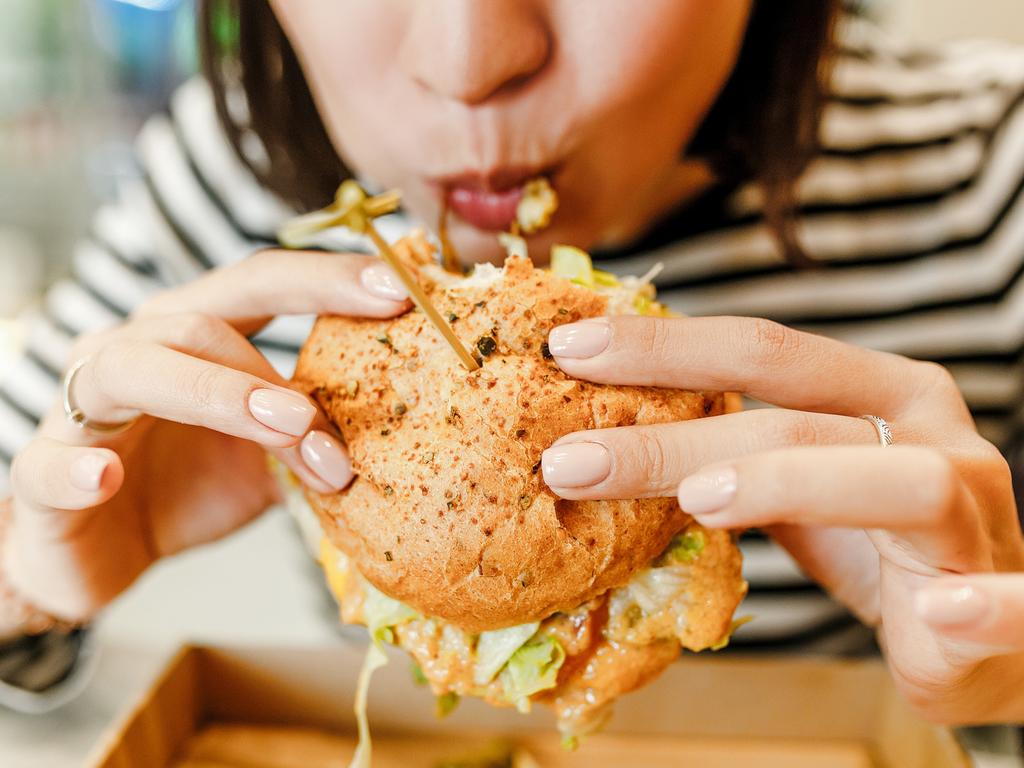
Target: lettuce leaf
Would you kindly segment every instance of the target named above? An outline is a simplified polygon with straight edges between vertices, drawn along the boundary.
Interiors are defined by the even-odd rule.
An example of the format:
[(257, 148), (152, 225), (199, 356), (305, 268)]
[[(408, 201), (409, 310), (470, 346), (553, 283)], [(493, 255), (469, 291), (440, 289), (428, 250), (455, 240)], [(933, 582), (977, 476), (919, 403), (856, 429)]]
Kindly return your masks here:
[(499, 676), (507, 700), (514, 703), (521, 712), (529, 711), (529, 697), (537, 692), (555, 687), (558, 671), (566, 657), (564, 650), (557, 640), (548, 635), (536, 635), (513, 654)]
[(671, 562), (682, 563), (690, 563), (696, 560), (704, 549), (706, 544), (706, 539), (703, 531), (695, 530), (677, 534), (671, 541), (663, 558)]
[(372, 745), (367, 714), (367, 702), (370, 680), (374, 671), (386, 665), (389, 661), (377, 640), (371, 639), (365, 659), (359, 675), (354, 707), (358, 730), (358, 744), (348, 768), (372, 768)]
[(476, 645), (476, 661), (474, 669), (474, 683), (480, 687), (492, 681), (509, 659), (539, 630), (539, 621), (498, 630), (481, 632)]
[(392, 627), (419, 618), (419, 614), (408, 606), (386, 595), (365, 580), (364, 585), (365, 595), (363, 609), (366, 624), (374, 641), (393, 642)]

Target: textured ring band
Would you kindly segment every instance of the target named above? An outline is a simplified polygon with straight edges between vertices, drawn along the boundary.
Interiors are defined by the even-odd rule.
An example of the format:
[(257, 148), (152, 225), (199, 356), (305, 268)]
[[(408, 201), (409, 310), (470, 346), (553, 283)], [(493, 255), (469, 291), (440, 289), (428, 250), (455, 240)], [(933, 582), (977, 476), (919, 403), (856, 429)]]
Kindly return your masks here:
[(89, 358), (82, 358), (71, 367), (64, 376), (62, 384), (62, 399), (64, 411), (68, 420), (80, 428), (102, 435), (114, 435), (125, 431), (136, 423), (138, 417), (119, 423), (98, 422), (89, 420), (81, 408), (74, 403), (71, 392), (74, 379), (85, 364)]
[(875, 428), (878, 434), (879, 440), (882, 447), (888, 447), (894, 444), (892, 431), (888, 423), (880, 417), (873, 415), (863, 415), (860, 418), (870, 422)]

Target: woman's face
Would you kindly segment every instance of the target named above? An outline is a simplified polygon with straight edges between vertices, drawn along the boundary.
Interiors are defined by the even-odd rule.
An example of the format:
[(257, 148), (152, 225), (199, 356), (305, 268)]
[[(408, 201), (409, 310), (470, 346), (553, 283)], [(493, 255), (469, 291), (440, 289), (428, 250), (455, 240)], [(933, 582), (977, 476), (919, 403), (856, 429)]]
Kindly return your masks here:
[(509, 228), (522, 182), (534, 176), (547, 175), (562, 203), (549, 228), (530, 239), (531, 252), (540, 261), (553, 241), (587, 247), (618, 242), (639, 234), (653, 219), (707, 181), (707, 171), (679, 158), (728, 77), (741, 43), (751, 0), (273, 0), (275, 10), (299, 55), (330, 136), (344, 160), (361, 178), (403, 191), (407, 208), (433, 228), (446, 198), (450, 206), (449, 235), (464, 262), (492, 260), (500, 254), (494, 233)]

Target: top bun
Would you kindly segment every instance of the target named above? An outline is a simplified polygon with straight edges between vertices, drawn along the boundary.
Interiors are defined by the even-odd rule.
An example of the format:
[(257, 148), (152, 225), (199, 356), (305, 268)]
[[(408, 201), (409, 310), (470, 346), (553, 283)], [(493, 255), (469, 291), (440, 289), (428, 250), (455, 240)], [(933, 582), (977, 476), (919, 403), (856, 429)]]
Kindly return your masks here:
[(295, 378), (323, 407), (346, 441), (357, 477), (345, 491), (334, 495), (307, 494), (329, 538), (376, 588), (427, 615), (444, 619), (471, 633), (540, 620), (557, 611), (573, 609), (610, 588), (622, 585), (659, 555), (689, 520), (674, 499), (571, 501), (558, 498), (545, 485), (538, 467), (542, 451), (565, 434), (579, 430), (678, 421), (723, 413), (722, 394), (595, 384), (568, 378), (547, 355), (546, 338), (553, 326), (606, 314), (609, 298), (533, 266), (528, 258), (510, 257), (502, 270), (483, 266), (471, 278), (455, 278), (434, 265), (433, 249), (422, 237), (415, 236), (396, 243), (395, 252), (414, 269), (431, 300), (483, 366), (469, 373), (420, 310), (389, 320), (320, 317), (300, 354)]

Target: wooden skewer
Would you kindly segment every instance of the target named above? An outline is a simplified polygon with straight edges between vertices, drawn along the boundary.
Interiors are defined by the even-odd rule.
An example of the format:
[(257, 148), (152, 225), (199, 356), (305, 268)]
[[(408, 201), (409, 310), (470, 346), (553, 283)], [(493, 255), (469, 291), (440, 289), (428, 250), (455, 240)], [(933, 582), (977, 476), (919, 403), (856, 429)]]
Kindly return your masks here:
[(446, 198), (442, 204), (438, 226), (438, 238), (441, 245), (442, 265), (447, 272), (462, 274), (463, 270), (460, 267), (455, 250), (448, 237), (448, 230), (447, 226), (448, 214), (448, 204)]
[(279, 231), (279, 239), (285, 247), (296, 248), (304, 247), (311, 236), (324, 229), (334, 226), (345, 226), (356, 232), (366, 234), (376, 245), (383, 260), (391, 266), (405, 286), (414, 302), (423, 312), (452, 348), (469, 371), (477, 370), (481, 366), (455, 334), (451, 327), (434, 307), (417, 281), (409, 272), (371, 222), (375, 217), (394, 212), (400, 206), (400, 193), (394, 190), (370, 197), (354, 180), (346, 180), (339, 188), (331, 205), (313, 213), (298, 217), (286, 223)]
[(386, 241), (377, 231), (368, 219), (365, 224), (365, 232), (378, 248), (381, 256), (396, 273), (409, 292), (414, 302), (424, 313), (449, 344), (469, 371), (477, 370), (480, 365), (455, 334), (451, 327), (432, 304), (417, 281), (408, 271)]

